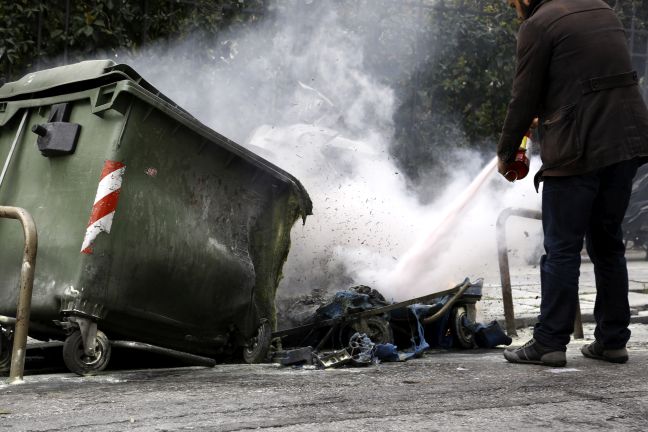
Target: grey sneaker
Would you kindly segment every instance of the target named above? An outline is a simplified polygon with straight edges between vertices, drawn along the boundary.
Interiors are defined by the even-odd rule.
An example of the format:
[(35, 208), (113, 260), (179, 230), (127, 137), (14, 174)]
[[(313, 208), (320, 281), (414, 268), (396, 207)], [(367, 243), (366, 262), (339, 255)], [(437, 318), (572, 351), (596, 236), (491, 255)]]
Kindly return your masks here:
[(585, 357), (595, 359), (607, 361), (613, 363), (624, 363), (628, 361), (628, 353), (626, 348), (614, 349), (606, 349), (597, 341), (595, 341), (590, 344), (585, 345), (581, 348), (581, 352)]
[(509, 362), (516, 363), (536, 364), (554, 367), (562, 367), (566, 365), (566, 355), (564, 351), (557, 350), (540, 345), (535, 339), (531, 339), (521, 347), (515, 348), (509, 348), (504, 351), (504, 356)]

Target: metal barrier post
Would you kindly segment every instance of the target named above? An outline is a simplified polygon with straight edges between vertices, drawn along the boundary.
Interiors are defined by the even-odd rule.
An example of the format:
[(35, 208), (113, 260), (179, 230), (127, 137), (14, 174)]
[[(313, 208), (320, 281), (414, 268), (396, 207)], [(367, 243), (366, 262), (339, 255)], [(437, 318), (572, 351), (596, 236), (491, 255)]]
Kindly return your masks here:
[(17, 307), (9, 381), (13, 383), (22, 381), (24, 373), (24, 367), (26, 352), (26, 345), (28, 333), (34, 276), (36, 258), (38, 243), (36, 226), (32, 217), (27, 211), (21, 208), (0, 206), (0, 218), (5, 218), (16, 219), (22, 224), (25, 242), (21, 272), (19, 297)]
[[(502, 289), (502, 298), (503, 302), (507, 334), (510, 336), (517, 336), (515, 322), (513, 301), (508, 258), (508, 251), (506, 241), (506, 229), (505, 222), (511, 216), (516, 216), (525, 218), (541, 220), (543, 215), (540, 211), (518, 208), (507, 208), (502, 211), (498, 217), (496, 225), (498, 252), (498, 257)], [(580, 303), (578, 300), (574, 325), (574, 338), (583, 339), (583, 329), (581, 315)]]

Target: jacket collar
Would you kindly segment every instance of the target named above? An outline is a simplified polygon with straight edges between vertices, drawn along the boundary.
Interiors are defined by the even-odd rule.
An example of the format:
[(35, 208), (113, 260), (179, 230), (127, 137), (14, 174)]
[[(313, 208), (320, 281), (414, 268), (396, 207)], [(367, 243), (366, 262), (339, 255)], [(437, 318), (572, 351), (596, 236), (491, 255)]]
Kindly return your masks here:
[(530, 10), (529, 17), (528, 15), (527, 19), (534, 15), (537, 10), (544, 4), (549, 2), (552, 0), (531, 0), (529, 8)]

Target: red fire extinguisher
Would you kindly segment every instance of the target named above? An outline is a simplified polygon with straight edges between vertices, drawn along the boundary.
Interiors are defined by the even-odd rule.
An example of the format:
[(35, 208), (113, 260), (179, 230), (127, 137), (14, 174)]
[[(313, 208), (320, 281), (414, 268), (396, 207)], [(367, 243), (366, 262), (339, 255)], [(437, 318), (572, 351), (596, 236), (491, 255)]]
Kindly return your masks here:
[(530, 136), (532, 132), (528, 131), (523, 138), (520, 146), (517, 151), (514, 159), (506, 168), (505, 178), (511, 182), (522, 179), (528, 174), (530, 162), (526, 154), (528, 143), (531, 142)]

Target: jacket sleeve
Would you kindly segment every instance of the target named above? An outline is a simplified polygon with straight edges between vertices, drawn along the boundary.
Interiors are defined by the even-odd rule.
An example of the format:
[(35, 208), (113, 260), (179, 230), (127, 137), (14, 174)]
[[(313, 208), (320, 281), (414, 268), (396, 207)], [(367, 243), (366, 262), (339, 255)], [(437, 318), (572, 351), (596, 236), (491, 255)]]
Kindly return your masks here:
[(521, 26), (518, 33), (516, 74), (512, 85), (512, 94), (502, 132), (497, 148), (497, 154), (500, 159), (507, 162), (513, 159), (524, 135), (529, 128), (533, 120), (538, 114), (551, 56), (551, 44), (545, 40), (545, 32), (532, 21), (525, 21)]

